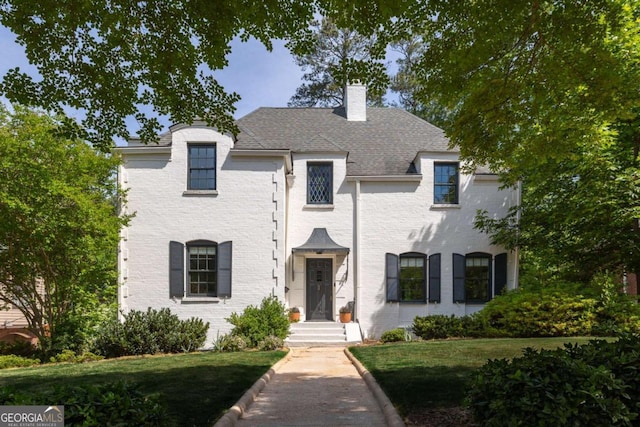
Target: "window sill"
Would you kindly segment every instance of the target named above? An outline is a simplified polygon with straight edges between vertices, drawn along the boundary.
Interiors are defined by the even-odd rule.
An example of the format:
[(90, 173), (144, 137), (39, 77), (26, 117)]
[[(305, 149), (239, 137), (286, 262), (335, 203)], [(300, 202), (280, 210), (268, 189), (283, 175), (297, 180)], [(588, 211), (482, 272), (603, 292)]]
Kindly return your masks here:
[(303, 206), (303, 210), (332, 210), (334, 209), (334, 205), (332, 204), (306, 204)]
[(214, 197), (218, 195), (219, 194), (217, 190), (185, 190), (182, 195), (185, 196), (197, 196), (210, 197)]
[(456, 209), (460, 209), (462, 205), (458, 204), (433, 204), (430, 206), (430, 210), (443, 210)]
[(217, 297), (202, 297), (192, 296), (188, 296), (180, 299), (180, 303), (183, 304), (188, 304), (209, 303), (218, 303), (222, 300), (221, 299)]

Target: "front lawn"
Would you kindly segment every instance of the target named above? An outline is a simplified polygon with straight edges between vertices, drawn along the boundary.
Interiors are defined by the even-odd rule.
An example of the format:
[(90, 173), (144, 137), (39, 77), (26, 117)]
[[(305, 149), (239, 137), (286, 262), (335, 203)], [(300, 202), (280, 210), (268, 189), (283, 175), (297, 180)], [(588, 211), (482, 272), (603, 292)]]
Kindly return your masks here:
[(487, 339), (428, 341), (357, 347), (350, 347), (350, 350), (363, 364), (376, 379), (402, 416), (410, 420), (421, 419), (424, 412), (445, 408), (462, 406), (471, 373), (490, 359), (510, 358), (521, 355), (523, 348), (553, 348), (562, 347), (564, 342), (585, 343), (593, 338), (533, 338), (529, 339)]
[(62, 364), (3, 370), (0, 376), (0, 386), (12, 385), (20, 390), (40, 390), (62, 384), (69, 385), (97, 384), (121, 380), (139, 384), (143, 392), (162, 394), (167, 404), (169, 414), (176, 426), (209, 426), (238, 400), (243, 393), (255, 383), (272, 365), (287, 353), (282, 351), (264, 352), (215, 353), (209, 352), (162, 356), (150, 356), (107, 360), (83, 364)]

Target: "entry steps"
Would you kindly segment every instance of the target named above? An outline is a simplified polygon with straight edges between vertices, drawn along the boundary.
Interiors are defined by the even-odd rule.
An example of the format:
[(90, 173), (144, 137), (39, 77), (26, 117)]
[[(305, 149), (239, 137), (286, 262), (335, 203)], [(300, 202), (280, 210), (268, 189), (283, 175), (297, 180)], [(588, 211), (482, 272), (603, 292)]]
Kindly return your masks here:
[(344, 323), (346, 324), (327, 321), (323, 322), (312, 321), (306, 322), (290, 323), (290, 335), (284, 342), (291, 347), (297, 347), (327, 345), (341, 345), (356, 344), (362, 342), (358, 323)]

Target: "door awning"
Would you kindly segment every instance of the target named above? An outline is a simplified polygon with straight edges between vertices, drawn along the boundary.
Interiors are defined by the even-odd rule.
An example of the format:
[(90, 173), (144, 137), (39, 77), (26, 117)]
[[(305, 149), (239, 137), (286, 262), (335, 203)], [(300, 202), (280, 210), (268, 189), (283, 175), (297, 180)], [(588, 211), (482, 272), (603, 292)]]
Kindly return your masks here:
[(329, 235), (326, 228), (314, 228), (312, 234), (304, 244), (298, 247), (292, 249), (292, 253), (312, 253), (321, 254), (325, 253), (336, 254), (348, 254), (351, 250), (348, 248), (337, 244)]

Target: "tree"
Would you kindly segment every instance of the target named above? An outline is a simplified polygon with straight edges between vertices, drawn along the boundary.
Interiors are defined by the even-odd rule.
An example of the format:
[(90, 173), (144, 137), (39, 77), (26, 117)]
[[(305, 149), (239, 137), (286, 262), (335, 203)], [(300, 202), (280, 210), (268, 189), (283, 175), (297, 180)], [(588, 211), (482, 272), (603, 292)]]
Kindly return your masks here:
[[(86, 115), (81, 128), (68, 120), (64, 122), (68, 134), (85, 137), (99, 147), (111, 147), (113, 136), (130, 137), (124, 119), (134, 115), (140, 125), (140, 136), (147, 141), (156, 140), (159, 129), (158, 115), (167, 115), (175, 122), (191, 122), (199, 116), (223, 131), (236, 131), (233, 119), (234, 103), (240, 98), (235, 93), (227, 94), (211, 73), (226, 66), (232, 38), (239, 36), (245, 40), (253, 36), (270, 48), (270, 40), (302, 30), (312, 20), (313, 4), (288, 0), (210, 2), (202, 0), (189, 2), (173, 0), (153, 2), (126, 0), (118, 1), (64, 2), (26, 2), (14, 0), (0, 0), (0, 22), (16, 34), (18, 42), (24, 46), (29, 59), (38, 69), (42, 79), (33, 78), (15, 67), (4, 76), (0, 92), (11, 101), (60, 113), (66, 108), (81, 109)], [(153, 107), (153, 114), (142, 114), (141, 107)]]
[(0, 110), (0, 240), (5, 248), (0, 253), (0, 302), (14, 305), (25, 315), (30, 330), (38, 337), (44, 354), (65, 348), (78, 349), (86, 330), (96, 318), (100, 309), (114, 300), (117, 276), (116, 269), (117, 249), (120, 228), (128, 219), (118, 215), (110, 199), (116, 192), (115, 168), (118, 159), (97, 152), (83, 141), (66, 139), (56, 136), (61, 124), (56, 118), (17, 106), (14, 113), (10, 113), (3, 106)]
[(432, 99), (425, 92), (419, 81), (418, 75), (429, 71), (424, 64), (420, 64), (420, 59), (424, 55), (425, 45), (421, 37), (414, 35), (408, 35), (406, 39), (393, 43), (393, 48), (401, 55), (396, 61), (399, 69), (391, 79), (390, 89), (398, 94), (400, 107), (441, 128), (446, 129), (450, 111)]
[[(79, 126), (69, 120), (65, 121), (65, 133), (90, 140), (97, 147), (110, 148), (113, 136), (130, 137), (125, 120), (134, 116), (140, 127), (138, 133), (144, 141), (155, 141), (160, 127), (158, 116), (169, 116), (170, 121), (189, 123), (199, 117), (224, 132), (237, 132), (232, 115), (239, 97), (236, 93), (227, 94), (215, 78), (214, 72), (226, 66), (232, 38), (238, 37), (244, 41), (254, 36), (270, 50), (272, 38), (291, 40), (295, 55), (309, 51), (313, 40), (309, 27), (316, 13), (328, 17), (340, 27), (351, 28), (366, 36), (371, 35), (383, 23), (400, 14), (409, 4), (387, 0), (374, 4), (360, 0), (337, 2), (325, 0), (231, 0), (213, 3), (207, 0), (140, 1), (136, 0), (69, 2), (28, 2), (17, 0), (0, 0), (0, 23), (16, 34), (18, 43), (24, 46), (30, 62), (37, 68), (39, 76), (31, 76), (16, 68), (9, 71), (0, 84), (0, 94), (13, 102), (61, 113), (69, 108), (79, 110), (86, 115)], [(153, 108), (152, 114), (143, 112), (144, 107)]]
[(347, 83), (358, 80), (368, 85), (368, 102), (373, 105), (381, 105), (383, 96), (388, 85), (388, 78), (384, 64), (380, 60), (380, 54), (376, 49), (376, 36), (366, 37), (351, 29), (339, 28), (331, 19), (323, 19), (312, 24), (312, 46), (307, 53), (295, 57), (297, 64), (306, 72), (303, 76), (304, 83), (298, 88), (287, 105), (297, 107), (335, 107), (344, 105), (345, 89)]
[(495, 243), (512, 248), (520, 247), (528, 254), (527, 259), (537, 261), (548, 269), (555, 271), (555, 277), (588, 283), (598, 272), (605, 270), (616, 273), (622, 267), (634, 272), (640, 271), (640, 234), (637, 228), (637, 220), (640, 215), (640, 175), (638, 153), (640, 146), (640, 121), (619, 123), (615, 143), (602, 145), (589, 143), (577, 147), (572, 157), (559, 160), (551, 160), (527, 171), (523, 179), (523, 194), (521, 206), (513, 207), (507, 218), (489, 218), (485, 211), (478, 216), (476, 224), (480, 229), (491, 234)]
[(548, 159), (569, 158), (577, 143), (602, 141), (606, 138), (611, 124), (634, 117), (633, 109), (640, 104), (640, 36), (638, 29), (639, 2), (635, 0), (555, 1), (540, 0), (532, 1), (518, 0), (504, 3), (483, 0), (467, 4), (437, 0), (407, 13), (397, 21), (407, 33), (422, 34), (425, 51), (419, 62), (429, 70), (416, 76), (423, 87), (420, 100), (428, 96), (453, 110), (450, 137), (452, 145), (459, 145), (463, 157), (481, 165), (489, 163), (496, 169), (514, 171), (513, 177), (517, 179), (517, 167), (543, 163)]
[(451, 144), (459, 147), (463, 158), (474, 165), (487, 165), (501, 173), (506, 186), (523, 181), (523, 206), (504, 219), (478, 217), (478, 227), (491, 233), (495, 241), (513, 247), (517, 245), (544, 256), (546, 261), (574, 275), (589, 276), (597, 269), (623, 267), (635, 272), (640, 271), (638, 180), (638, 153), (637, 120), (640, 103), (640, 3), (636, 0), (554, 1), (514, 1), (503, 3), (484, 0), (466, 4), (436, 0), (411, 10), (396, 21), (406, 33), (421, 34), (425, 42), (419, 64), (426, 69), (415, 76), (422, 89), (417, 101), (434, 100), (452, 111), (448, 134)]

